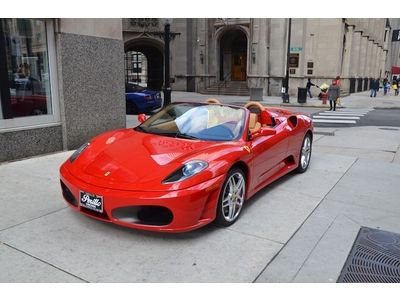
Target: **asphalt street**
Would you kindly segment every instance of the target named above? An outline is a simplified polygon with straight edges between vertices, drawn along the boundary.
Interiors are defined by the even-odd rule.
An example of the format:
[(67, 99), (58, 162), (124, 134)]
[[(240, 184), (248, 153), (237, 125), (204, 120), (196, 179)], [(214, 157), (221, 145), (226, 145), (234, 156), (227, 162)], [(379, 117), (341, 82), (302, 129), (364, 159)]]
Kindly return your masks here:
[(361, 119), (358, 125), (361, 126), (383, 126), (396, 127), (400, 127), (400, 108), (390, 108), (392, 109), (384, 108), (375, 108), (375, 109), (368, 113), (365, 117)]
[[(397, 198), (400, 193), (400, 127), (396, 126), (396, 109), (385, 110), (380, 107), (362, 118), (380, 118), (386, 116), (395, 123), (370, 126), (316, 128), (310, 167), (304, 174), (289, 174), (257, 193), (245, 206), (240, 219), (230, 228), (222, 228), (211, 225), (192, 232), (180, 234), (161, 234), (128, 229), (97, 221), (77, 213), (68, 208), (61, 195), (58, 173), (59, 165), (71, 155), (71, 151), (63, 152), (0, 164), (0, 282), (248, 282), (336, 282), (360, 227), (365, 226), (400, 233), (400, 203)], [(370, 109), (374, 106), (362, 94), (349, 97), (347, 109)], [(327, 109), (317, 106), (289, 108), (316, 114)], [(136, 115), (127, 116), (127, 128), (137, 124)], [(186, 93), (179, 96), (204, 99), (204, 95)], [(267, 99), (267, 103), (274, 105), (273, 99)]]

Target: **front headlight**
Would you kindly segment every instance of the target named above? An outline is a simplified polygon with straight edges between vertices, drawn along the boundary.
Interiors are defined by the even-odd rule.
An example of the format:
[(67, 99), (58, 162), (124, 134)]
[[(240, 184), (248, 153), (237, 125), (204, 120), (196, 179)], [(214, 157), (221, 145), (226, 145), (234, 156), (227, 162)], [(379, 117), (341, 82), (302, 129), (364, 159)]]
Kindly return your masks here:
[(90, 144), (88, 141), (87, 143), (86, 143), (81, 146), (73, 153), (69, 159), (72, 164), (78, 157)]
[(174, 172), (161, 182), (165, 184), (179, 182), (184, 180), (197, 174), (202, 171), (206, 168), (208, 167), (208, 163), (204, 161), (200, 160), (194, 160), (186, 163), (180, 168)]

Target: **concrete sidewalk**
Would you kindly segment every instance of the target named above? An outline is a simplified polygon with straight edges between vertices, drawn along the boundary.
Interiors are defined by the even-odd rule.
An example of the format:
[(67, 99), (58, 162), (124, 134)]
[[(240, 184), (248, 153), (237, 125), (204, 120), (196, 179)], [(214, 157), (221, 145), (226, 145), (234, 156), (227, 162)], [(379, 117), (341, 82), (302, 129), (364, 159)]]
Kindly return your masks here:
[[(361, 225), (400, 233), (399, 213), (400, 175), (400, 128), (365, 127), (319, 128), (314, 139), (312, 160), (308, 171), (303, 174), (290, 174), (261, 191), (245, 206), (240, 220), (228, 228), (218, 228), (212, 225), (193, 232), (169, 235), (131, 230), (100, 222), (81, 215), (68, 208), (62, 198), (59, 184), (58, 169), (61, 163), (71, 155), (72, 151), (46, 155), (0, 165), (0, 282), (336, 282)], [(344, 97), (343, 106), (357, 108), (400, 108), (400, 97), (388, 96), (369, 97), (369, 91)], [(209, 98), (219, 98), (221, 102), (241, 104), (248, 101), (248, 97), (208, 95), (183, 92), (173, 92), (172, 101), (204, 101)], [(286, 106), (279, 97), (264, 97), (263, 104), (269, 106)], [(318, 107), (322, 103), (316, 99), (308, 99), (306, 104), (288, 103), (294, 107)], [(136, 116), (127, 116), (127, 128), (137, 125)]]

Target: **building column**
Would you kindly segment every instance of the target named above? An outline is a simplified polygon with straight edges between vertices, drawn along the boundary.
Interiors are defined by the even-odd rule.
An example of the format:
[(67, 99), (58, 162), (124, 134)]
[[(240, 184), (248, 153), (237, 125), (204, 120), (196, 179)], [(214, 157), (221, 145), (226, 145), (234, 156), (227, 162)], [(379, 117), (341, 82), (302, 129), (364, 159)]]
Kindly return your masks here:
[(120, 19), (59, 19), (58, 30), (56, 34), (58, 72), (60, 103), (64, 149), (75, 149), (95, 136), (105, 131), (126, 127), (126, 114), (124, 88), (124, 44), (122, 38), (122, 23)]
[(366, 68), (368, 61), (367, 53), (368, 49), (368, 37), (364, 36), (362, 36), (361, 39), (360, 58), (360, 72), (358, 81), (362, 81), (357, 84), (359, 84), (358, 91), (364, 91), (364, 81), (365, 77), (367, 77)]
[(371, 67), (372, 59), (371, 60), (372, 54), (372, 44), (373, 42), (368, 38), (370, 37), (366, 37), (367, 40), (366, 45), (365, 63), (364, 76), (364, 77), (369, 78), (370, 76), (371, 71)]
[(347, 91), (351, 90), (350, 89), (350, 69), (352, 53), (353, 48), (353, 44), (354, 26), (348, 26), (345, 35), (345, 48), (343, 54), (342, 66), (342, 70), (341, 77), (346, 79), (344, 82), (344, 86), (341, 86)]
[(250, 89), (250, 100), (263, 101), (264, 87), (268, 86), (267, 77), (267, 61), (268, 53), (269, 49), (267, 49), (267, 34), (268, 30), (267, 25), (267, 19), (263, 18), (262, 19), (256, 18), (258, 19), (253, 19), (252, 28), (252, 35), (249, 42), (250, 46), (248, 50), (249, 64), (248, 71), (249, 69), (248, 85)]
[(379, 68), (378, 73), (382, 79), (385, 78), (385, 74), (386, 58), (386, 51), (383, 47), (379, 47), (379, 51), (380, 55), (378, 56), (380, 57), (379, 64)]
[(354, 32), (353, 41), (353, 45), (351, 55), (350, 69), (349, 70), (350, 76), (356, 78), (361, 76), (361, 60), (360, 56), (361, 48), (361, 33), (360, 31), (356, 31)]
[(375, 42), (374, 45), (374, 52), (373, 60), (374, 58), (373, 71), (373, 76), (374, 78), (378, 78), (379, 76), (378, 66), (379, 62), (379, 58), (380, 58), (378, 46)]

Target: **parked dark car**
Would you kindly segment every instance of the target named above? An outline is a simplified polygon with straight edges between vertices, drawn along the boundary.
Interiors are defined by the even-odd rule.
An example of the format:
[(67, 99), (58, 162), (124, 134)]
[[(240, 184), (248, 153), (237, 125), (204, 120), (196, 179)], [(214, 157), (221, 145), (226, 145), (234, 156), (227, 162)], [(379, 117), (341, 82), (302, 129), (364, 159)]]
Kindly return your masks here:
[(147, 89), (146, 88), (134, 83), (126, 83), (126, 114), (135, 114), (148, 113), (156, 109), (161, 107), (162, 103), (161, 93), (159, 91), (155, 91)]

